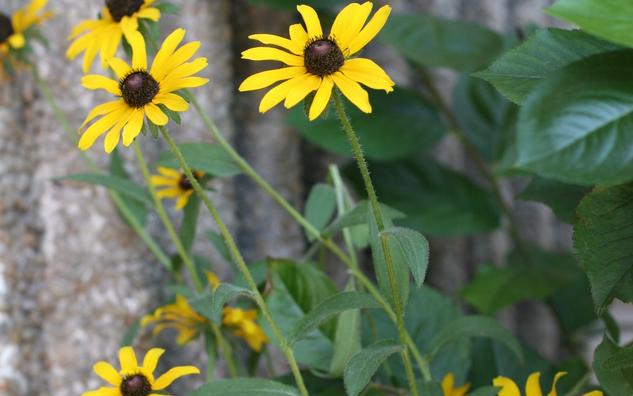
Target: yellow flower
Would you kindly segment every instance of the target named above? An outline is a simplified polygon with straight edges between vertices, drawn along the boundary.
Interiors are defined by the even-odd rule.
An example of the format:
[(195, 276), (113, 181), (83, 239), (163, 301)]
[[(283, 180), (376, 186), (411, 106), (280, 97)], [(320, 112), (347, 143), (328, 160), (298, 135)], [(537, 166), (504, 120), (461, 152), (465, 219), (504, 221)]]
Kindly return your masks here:
[(103, 379), (115, 387), (103, 387), (98, 390), (83, 393), (82, 396), (148, 396), (153, 394), (152, 391), (158, 391), (164, 389), (168, 386), (176, 379), (182, 376), (192, 374), (199, 374), (200, 372), (198, 368), (191, 366), (182, 366), (173, 368), (155, 380), (153, 373), (157, 365), (159, 357), (164, 353), (164, 350), (156, 348), (150, 350), (146, 355), (143, 362), (143, 366), (138, 366), (137, 360), (134, 352), (131, 347), (122, 347), (119, 352), (119, 356), (121, 367), (119, 372), (107, 362), (99, 362), (94, 365), (94, 371)]
[(183, 98), (172, 92), (185, 88), (198, 87), (207, 83), (208, 79), (191, 76), (208, 66), (206, 58), (198, 58), (185, 64), (195, 53), (200, 46), (200, 42), (188, 43), (175, 50), (184, 37), (185, 30), (177, 29), (166, 38), (156, 56), (151, 69), (148, 69), (145, 42), (143, 37), (138, 31), (131, 33), (128, 39), (133, 50), (133, 58), (131, 67), (121, 59), (111, 58), (106, 61), (120, 80), (115, 81), (100, 75), (90, 75), (82, 77), (82, 85), (89, 89), (102, 89), (121, 98), (121, 99), (98, 106), (91, 111), (79, 130), (80, 134), (86, 124), (97, 116), (103, 116), (83, 133), (79, 143), (79, 148), (85, 150), (92, 146), (98, 137), (108, 131), (105, 141), (105, 151), (109, 153), (117, 146), (122, 128), (123, 144), (128, 146), (140, 132), (143, 125), (145, 116), (155, 124), (162, 126), (168, 123), (169, 117), (158, 107), (160, 103), (176, 113), (187, 110), (189, 105)]
[(208, 321), (192, 309), (183, 295), (176, 295), (176, 303), (166, 305), (160, 308), (156, 309), (152, 315), (147, 315), (142, 318), (140, 324), (142, 328), (151, 324), (156, 324), (153, 331), (153, 336), (155, 337), (166, 328), (172, 328), (178, 331), (178, 335), (176, 341), (178, 345), (185, 345), (195, 340), (206, 325)]
[[(515, 383), (511, 379), (501, 376), (499, 376), (493, 380), (493, 385), (497, 387), (502, 387), (501, 391), (497, 394), (500, 396), (521, 396), (519, 389)], [(541, 396), (542, 394), (539, 382), (540, 374), (538, 371), (529, 376), (526, 383), (525, 392), (525, 396)], [(558, 372), (556, 375), (552, 385), (552, 389), (548, 396), (558, 396), (555, 388), (556, 384), (560, 377), (567, 374), (566, 372)], [(603, 396), (602, 391), (593, 391), (582, 395), (585, 396)]]
[(289, 67), (258, 73), (246, 79), (239, 88), (240, 92), (262, 89), (280, 81), (285, 81), (269, 91), (262, 99), (259, 110), (264, 113), (284, 100), (285, 107), (290, 108), (297, 104), (312, 92), (316, 91), (309, 113), (310, 120), (316, 119), (328, 105), (334, 84), (355, 105), (366, 114), (372, 110), (367, 93), (358, 83), (373, 89), (382, 89), (389, 93), (395, 84), (385, 72), (375, 63), (368, 59), (353, 57), (358, 53), (372, 40), (384, 25), (392, 9), (388, 6), (383, 6), (365, 26), (365, 23), (372, 9), (372, 3), (366, 2), (363, 4), (353, 3), (344, 8), (337, 17), (333, 25), (329, 36), (324, 36), (317, 13), (308, 5), (298, 5), (297, 9), (303, 17), (308, 32), (299, 24), (290, 26), (289, 33), (290, 39), (268, 34), (256, 34), (248, 37), (263, 43), (280, 47), (290, 52), (275, 48), (263, 47), (251, 48), (242, 53), (242, 58), (256, 61), (269, 60), (282, 62)]
[(220, 284), (221, 283), (219, 279), (216, 274), (210, 271), (205, 271), (205, 273), (207, 277), (209, 285), (212, 287), (212, 290), (215, 290)]
[(161, 15), (159, 9), (150, 6), (157, 0), (107, 0), (106, 5), (103, 9), (101, 19), (84, 21), (73, 29), (68, 40), (76, 39), (71, 45), (66, 54), (72, 61), (80, 53), (85, 51), (83, 66), (84, 73), (88, 73), (92, 63), (98, 52), (100, 51), (101, 64), (104, 69), (108, 68), (107, 60), (114, 57), (124, 33), (129, 43), (132, 34), (138, 30), (138, 18), (158, 21)]
[(10, 18), (0, 13), (0, 53), (9, 53), (9, 48), (16, 49), (20, 49), (24, 47), (26, 43), (26, 39), (23, 32), (33, 25), (39, 23), (43, 20), (49, 18), (54, 14), (51, 11), (39, 14), (36, 13), (46, 6), (48, 0), (33, 0), (30, 4), (15, 12)]
[(252, 349), (258, 352), (261, 350), (263, 344), (269, 341), (261, 328), (254, 322), (257, 317), (257, 310), (250, 310), (244, 311), (239, 308), (232, 308), (228, 306), (224, 307), (222, 312), (223, 314), (222, 325), (229, 327), (231, 332), (237, 336), (243, 338)]
[[(168, 188), (157, 190), (157, 194), (160, 199), (165, 198), (174, 198), (178, 197), (176, 204), (176, 210), (180, 210), (184, 208), (188, 202), (189, 198), (194, 191), (191, 183), (183, 171), (177, 171), (174, 169), (158, 166), (157, 171), (164, 176), (155, 175), (151, 176), (151, 183), (156, 187), (168, 186)], [(200, 180), (204, 174), (203, 172), (191, 170), (196, 180)]]
[(443, 379), (441, 385), (443, 390), (444, 396), (464, 396), (468, 391), (471, 385), (472, 384), (468, 383), (462, 387), (454, 388), (454, 375), (451, 373), (447, 373)]

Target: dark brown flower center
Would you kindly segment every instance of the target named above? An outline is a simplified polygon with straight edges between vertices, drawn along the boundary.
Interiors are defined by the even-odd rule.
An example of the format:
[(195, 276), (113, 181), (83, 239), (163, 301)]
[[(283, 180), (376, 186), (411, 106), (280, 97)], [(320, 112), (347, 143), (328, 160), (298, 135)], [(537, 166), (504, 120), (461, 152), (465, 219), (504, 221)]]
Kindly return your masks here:
[(120, 386), (120, 389), (122, 396), (148, 396), (152, 391), (151, 385), (148, 380), (144, 375), (140, 374), (135, 374), (137, 375), (130, 376), (124, 379)]
[[(191, 182), (183, 172), (179, 181), (179, 187), (183, 190), (187, 191), (193, 189), (193, 186)], [(197, 172), (192, 170), (193, 177), (198, 181), (200, 177), (199, 172)]]
[(330, 39), (320, 38), (309, 43), (304, 50), (304, 65), (309, 73), (322, 77), (327, 75), (331, 75), (337, 71), (343, 66), (345, 58), (342, 52), (336, 42)]
[(5, 15), (4, 14), (0, 14), (0, 44), (5, 42), (10, 36), (14, 34), (14, 30), (12, 26), (11, 19)]
[(131, 16), (138, 11), (139, 11), (140, 7), (144, 4), (144, 0), (106, 0), (106, 6), (115, 22), (120, 22), (124, 16)]
[(141, 108), (150, 103), (159, 91), (159, 84), (150, 74), (143, 70), (135, 70), (122, 79), (119, 84), (119, 88), (121, 89), (123, 99), (127, 105), (133, 108)]

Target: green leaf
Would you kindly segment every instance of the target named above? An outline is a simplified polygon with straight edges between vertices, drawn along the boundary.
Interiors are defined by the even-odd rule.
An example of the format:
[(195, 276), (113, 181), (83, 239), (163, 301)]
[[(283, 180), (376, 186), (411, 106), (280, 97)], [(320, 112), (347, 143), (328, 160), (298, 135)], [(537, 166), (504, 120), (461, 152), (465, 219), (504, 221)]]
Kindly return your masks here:
[[(297, 2), (294, 0), (249, 0), (250, 2), (255, 3), (263, 3), (269, 6), (285, 10), (292, 11), (296, 12)], [(329, 10), (333, 7), (339, 4), (347, 3), (346, 0), (304, 0), (300, 3), (310, 6), (317, 10), (324, 11)]]
[(224, 239), (221, 234), (212, 230), (205, 230), (205, 234), (207, 238), (212, 244), (216, 249), (221, 256), (225, 260), (230, 263), (233, 261), (230, 251)]
[[(140, 225), (144, 226), (146, 224), (147, 216), (147, 208), (143, 202), (126, 195), (121, 195), (121, 198), (130, 211), (138, 221)], [(110, 155), (109, 172), (111, 176), (117, 177), (128, 180), (130, 179), (128, 174), (123, 165), (123, 160), (120, 155), (120, 152), (116, 147)], [(131, 226), (127, 219), (125, 217), (121, 216), (126, 223)]]
[[(192, 169), (205, 172), (217, 177), (227, 177), (236, 175), (242, 173), (236, 162), (226, 153), (222, 147), (216, 144), (206, 143), (185, 143), (178, 146), (187, 163)], [(181, 168), (179, 163), (171, 151), (171, 149), (162, 153), (158, 160), (156, 161), (155, 166), (162, 166), (175, 169)]]
[(487, 69), (473, 75), (491, 83), (508, 99), (518, 104), (522, 104), (534, 88), (557, 70), (571, 63), (596, 54), (615, 50), (621, 47), (599, 39), (578, 30), (566, 30), (551, 28), (542, 28), (530, 37), (521, 45), (505, 53)]
[[(407, 218), (396, 221), (396, 225), (413, 229), (427, 236), (471, 234), (491, 231), (499, 226), (500, 216), (498, 207), (492, 195), (462, 175), (439, 164), (427, 157), (419, 156), (407, 160), (395, 162), (368, 163), (377, 195), (382, 202), (406, 214)], [(366, 197), (363, 182), (355, 165), (348, 165), (343, 172), (359, 194)]]
[(471, 67), (475, 68), (488, 66), (498, 57), (503, 48), (503, 37), (493, 31), (475, 24), (459, 21), (448, 20), (426, 15), (392, 15), (378, 35), (380, 39), (391, 45), (399, 51), (401, 55), (419, 65), (434, 67), (446, 67), (459, 70)]
[(520, 200), (539, 202), (544, 204), (550, 207), (559, 220), (573, 225), (576, 218), (575, 211), (581, 200), (590, 189), (589, 187), (570, 184), (554, 180), (542, 178), (537, 176), (532, 181), (516, 198)]
[(204, 294), (188, 300), (189, 305), (198, 313), (211, 322), (216, 324), (220, 324), (222, 319), (221, 308), (220, 308), (219, 312), (215, 309), (214, 298), (214, 294), (212, 291), (208, 291)]
[(492, 339), (502, 343), (511, 349), (522, 362), (523, 356), (521, 345), (514, 335), (510, 332), (498, 322), (490, 317), (472, 315), (458, 318), (443, 327), (434, 337), (425, 348), (425, 354), (429, 355), (431, 361), (443, 346), (449, 343), (466, 338), (483, 337)]
[(153, 201), (149, 193), (143, 188), (128, 180), (118, 177), (101, 174), (90, 174), (79, 174), (71, 175), (53, 179), (56, 181), (63, 181), (68, 180), (88, 183), (103, 186), (114, 190), (129, 197), (133, 198), (153, 207)]
[(168, 116), (169, 119), (173, 120), (176, 124), (180, 125), (181, 123), (181, 119), (179, 113), (171, 110), (164, 105), (162, 104), (158, 104), (158, 106), (164, 114)]
[[(327, 184), (317, 183), (311, 190), (306, 202), (304, 213), (305, 219), (317, 229), (317, 230), (322, 231), (334, 214), (336, 207), (336, 194), (333, 188)], [(309, 242), (314, 242), (315, 238), (314, 236), (306, 231), (306, 236)]]
[(161, 13), (161, 14), (174, 15), (178, 16), (180, 13), (179, 7), (173, 4), (169, 3), (162, 3), (160, 4), (155, 4), (151, 6), (157, 8), (158, 8)]
[(207, 376), (206, 380), (207, 384), (213, 382), (213, 375), (216, 361), (218, 357), (216, 350), (217, 348), (213, 334), (209, 331), (205, 331), (204, 335), (205, 345), (205, 350), (207, 354), (208, 359), (207, 368)]
[(619, 350), (613, 354), (602, 363), (602, 369), (610, 371), (633, 367), (633, 346), (629, 346)]
[(255, 293), (251, 290), (228, 284), (223, 283), (218, 286), (213, 293), (213, 311), (215, 315), (221, 315), (221, 312), (224, 306), (230, 299), (239, 295), (247, 296), (254, 299)]
[(351, 291), (334, 295), (325, 300), (310, 311), (294, 325), (287, 337), (287, 343), (292, 347), (295, 343), (304, 339), (324, 322), (334, 316), (342, 312), (355, 309), (374, 308), (382, 308), (381, 304), (372, 296), (368, 294)]
[(148, 118), (145, 119), (145, 120), (151, 133), (153, 138), (156, 140), (158, 139), (160, 135), (160, 131), (159, 126), (155, 124)]
[(267, 380), (252, 378), (238, 378), (240, 379), (223, 380), (215, 381), (206, 384), (189, 394), (189, 396), (279, 396), (299, 396), (300, 394), (296, 388), (281, 384), (280, 383)]
[(529, 96), (520, 112), (517, 136), (517, 144), (519, 155), (517, 166), (545, 177), (576, 184), (590, 185), (598, 183), (616, 184), (633, 179), (633, 156), (629, 156), (633, 142), (633, 136), (629, 131), (629, 126), (633, 121), (633, 51), (625, 50), (596, 55), (576, 62), (560, 70), (538, 86)]
[(394, 227), (383, 230), (381, 234), (389, 235), (393, 236), (400, 247), (404, 255), (418, 287), (421, 287), (424, 282), (429, 260), (429, 244), (425, 237), (416, 231), (400, 227)]
[(134, 339), (140, 328), (140, 319), (138, 319), (131, 325), (130, 325), (125, 333), (120, 345), (121, 347), (132, 346)]
[(445, 396), (442, 387), (440, 383), (436, 381), (418, 381), (416, 384), (419, 396)]
[[(383, 92), (370, 91), (369, 96), (373, 110), (371, 114), (364, 113), (345, 99), (348, 116), (353, 120), (354, 128), (367, 158), (383, 160), (390, 160), (406, 157), (413, 153), (432, 147), (441, 140), (446, 129), (437, 111), (425, 97), (413, 91), (397, 88), (387, 95)], [(297, 107), (289, 113), (287, 121), (289, 125), (296, 127), (307, 140), (329, 151), (346, 156), (353, 155), (346, 134), (341, 128), (338, 117), (330, 117), (326, 120), (318, 119), (311, 122), (305, 116), (301, 108)]]
[(203, 284), (207, 285), (207, 277), (206, 272), (213, 272), (213, 265), (209, 259), (201, 255), (193, 254), (192, 259), (197, 273), (200, 279), (203, 280)]
[(196, 294), (187, 287), (182, 285), (173, 284), (169, 284), (166, 286), (168, 290), (174, 294), (179, 294), (186, 298), (187, 300), (196, 298)]
[(348, 396), (357, 396), (365, 387), (369, 382), (376, 371), (382, 362), (393, 353), (404, 351), (404, 347), (393, 340), (384, 340), (373, 344), (362, 350), (353, 356), (350, 360), (345, 370), (344, 379), (346, 391)]
[(191, 194), (184, 210), (184, 212), (182, 224), (180, 232), (180, 238), (186, 252), (190, 255), (194, 243), (198, 218), (200, 210), (201, 200), (197, 194)]
[(486, 387), (482, 387), (477, 389), (469, 394), (471, 396), (497, 396), (499, 392), (502, 388), (500, 387), (488, 386)]
[(605, 329), (610, 337), (613, 339), (616, 344), (619, 343), (620, 337), (620, 329), (617, 323), (613, 317), (609, 312), (610, 311), (605, 311), (600, 318), (604, 321)]
[(580, 266), (587, 274), (590, 280), (595, 309), (598, 315), (602, 314), (615, 297), (625, 302), (633, 302), (633, 290), (630, 285), (633, 279), (633, 225), (630, 220), (633, 215), (633, 184), (611, 187), (597, 187), (582, 200), (577, 210), (577, 219), (574, 225), (573, 247)]
[[(367, 224), (368, 205), (370, 205), (367, 200), (360, 200), (353, 209), (338, 217), (321, 233), (326, 236), (330, 236), (343, 229), (344, 228)], [(379, 203), (381, 213), (392, 220), (406, 217), (405, 214), (382, 203)]]
[(608, 1), (598, 0), (558, 0), (555, 4), (545, 10), (545, 12), (579, 26), (586, 31), (594, 35), (616, 43), (628, 46), (633, 46), (633, 21), (626, 16), (633, 15), (633, 3), (626, 0), (612, 0)]
[(603, 368), (603, 364), (610, 358), (622, 350), (609, 339), (605, 333), (602, 343), (598, 346), (594, 352), (593, 368), (596, 376), (602, 388), (611, 396), (629, 396), (633, 394), (633, 384), (631, 380), (633, 377), (633, 368), (626, 368), (618, 370), (610, 371)]
[[(338, 318), (334, 341), (334, 355), (331, 362), (329, 372), (329, 376), (334, 378), (343, 377), (345, 368), (350, 358), (362, 349), (361, 340), (361, 313), (360, 309), (353, 309), (341, 313)], [(346, 285), (345, 292), (355, 292), (355, 279), (350, 279)]]

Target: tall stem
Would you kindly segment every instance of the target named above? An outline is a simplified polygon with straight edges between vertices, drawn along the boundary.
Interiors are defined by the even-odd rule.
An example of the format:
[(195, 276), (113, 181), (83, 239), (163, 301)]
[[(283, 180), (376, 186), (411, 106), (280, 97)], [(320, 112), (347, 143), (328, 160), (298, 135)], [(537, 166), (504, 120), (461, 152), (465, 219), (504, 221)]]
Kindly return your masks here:
[[(351, 143), (369, 198), (377, 225), (379, 233), (385, 229), (377, 198), (360, 145), (342, 104), (338, 90), (335, 88), (333, 91), (334, 104), (338, 115)], [(396, 280), (395, 271), (392, 262), (388, 240), (388, 235), (380, 235), (380, 237), (392, 292), (400, 342), (405, 347), (402, 353), (412, 396), (417, 396), (417, 389), (407, 346), (407, 340), (402, 312), (402, 307)]]
[(244, 260), (226, 226), (219, 215), (215, 207), (193, 175), (180, 151), (171, 138), (166, 128), (161, 125), (160, 129), (163, 136), (169, 145), (192, 185), (195, 190), (201, 198), (217, 224), (224, 239), (237, 262), (250, 288), (254, 292), (254, 297), (275, 335), (291, 367), (294, 376), (300, 391), (303, 396), (308, 396), (307, 390), (292, 351), (286, 342), (268, 309), (260, 293)]

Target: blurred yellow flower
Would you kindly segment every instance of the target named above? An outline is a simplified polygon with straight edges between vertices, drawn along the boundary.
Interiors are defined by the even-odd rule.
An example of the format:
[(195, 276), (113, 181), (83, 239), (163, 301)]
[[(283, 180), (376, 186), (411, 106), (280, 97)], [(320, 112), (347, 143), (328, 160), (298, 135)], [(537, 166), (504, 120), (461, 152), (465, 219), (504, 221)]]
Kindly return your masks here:
[(76, 39), (71, 45), (66, 54), (73, 61), (78, 54), (85, 51), (83, 66), (84, 73), (88, 73), (92, 63), (98, 52), (100, 51), (101, 64), (104, 69), (108, 68), (107, 60), (114, 57), (123, 35), (130, 41), (131, 35), (138, 30), (138, 19), (148, 19), (154, 21), (158, 21), (161, 15), (158, 8), (150, 7), (156, 0), (107, 0), (102, 12), (102, 18), (97, 20), (87, 20), (76, 26), (67, 40)]
[[(493, 385), (502, 388), (497, 395), (502, 396), (521, 396), (521, 393), (517, 385), (510, 379), (506, 377), (500, 376), (493, 380)], [(535, 372), (528, 377), (525, 388), (525, 396), (542, 396), (541, 388), (539, 382), (540, 374), (539, 372)], [(552, 385), (552, 389), (548, 396), (558, 396), (555, 387), (558, 380), (563, 376), (567, 374), (566, 372), (558, 372), (556, 375)], [(603, 396), (602, 391), (593, 391), (582, 395), (585, 396)]]
[(245, 311), (239, 308), (233, 308), (226, 306), (222, 312), (223, 314), (222, 325), (229, 327), (230, 331), (237, 336), (243, 338), (252, 349), (258, 352), (261, 351), (262, 345), (269, 341), (261, 328), (255, 323), (255, 319), (257, 319), (257, 310), (247, 310)]
[(462, 387), (454, 388), (454, 375), (451, 373), (447, 373), (443, 379), (441, 385), (443, 390), (444, 396), (464, 396), (468, 391), (471, 385), (472, 384), (468, 383)]
[(219, 279), (216, 274), (210, 271), (205, 271), (205, 273), (207, 277), (209, 285), (212, 287), (212, 290), (215, 290), (220, 284), (221, 283)]
[[(157, 194), (160, 199), (165, 198), (179, 198), (176, 202), (176, 210), (180, 210), (184, 208), (188, 202), (189, 198), (194, 193), (193, 186), (183, 171), (177, 171), (173, 169), (160, 166), (156, 168), (162, 176), (156, 175), (151, 176), (151, 183), (156, 187), (169, 187), (167, 188), (157, 190)], [(191, 170), (196, 180), (200, 180), (203, 176), (205, 172)]]
[(38, 14), (38, 12), (46, 6), (48, 0), (33, 0), (30, 4), (16, 11), (10, 18), (0, 13), (0, 53), (8, 53), (9, 48), (20, 49), (24, 47), (26, 43), (26, 39), (23, 33), (31, 26), (40, 22), (45, 19), (50, 18), (54, 13), (50, 11)]
[(103, 387), (95, 391), (84, 392), (81, 396), (149, 396), (154, 391), (158, 391), (164, 389), (168, 386), (176, 379), (182, 376), (192, 374), (200, 374), (199, 369), (193, 366), (181, 366), (173, 368), (155, 380), (153, 373), (157, 365), (160, 356), (164, 353), (163, 349), (154, 348), (149, 351), (144, 358), (143, 365), (139, 366), (134, 352), (131, 347), (122, 347), (119, 352), (119, 358), (121, 366), (121, 371), (117, 371), (113, 366), (106, 362), (101, 361), (94, 365), (94, 371), (103, 379), (115, 388)]
[(248, 37), (261, 43), (284, 48), (286, 52), (276, 48), (266, 47), (251, 48), (242, 53), (242, 58), (257, 61), (266, 61), (270, 60), (282, 62), (289, 67), (258, 73), (246, 79), (239, 87), (240, 92), (262, 89), (280, 81), (285, 81), (269, 91), (261, 101), (259, 111), (264, 113), (285, 99), (284, 106), (288, 108), (293, 107), (311, 93), (316, 91), (309, 112), (310, 121), (316, 119), (328, 105), (334, 85), (355, 105), (365, 113), (372, 111), (367, 92), (358, 83), (373, 89), (381, 89), (391, 93), (395, 84), (385, 72), (375, 63), (368, 59), (353, 57), (358, 53), (370, 42), (383, 27), (391, 11), (390, 6), (384, 6), (378, 10), (370, 21), (365, 25), (373, 6), (370, 1), (363, 4), (353, 3), (344, 8), (338, 15), (333, 25), (329, 36), (324, 35), (317, 13), (308, 5), (300, 5), (296, 8), (301, 14), (307, 28), (307, 33), (301, 24), (291, 25), (289, 31), (290, 39), (268, 34), (256, 34)]
[(190, 343), (196, 339), (204, 329), (208, 321), (192, 309), (187, 302), (186, 298), (181, 295), (176, 295), (176, 303), (166, 305), (155, 310), (153, 314), (144, 316), (141, 320), (140, 325), (144, 327), (152, 324), (156, 324), (153, 331), (153, 336), (155, 337), (166, 328), (172, 328), (178, 331), (178, 335), (176, 341), (178, 345), (184, 345)]

